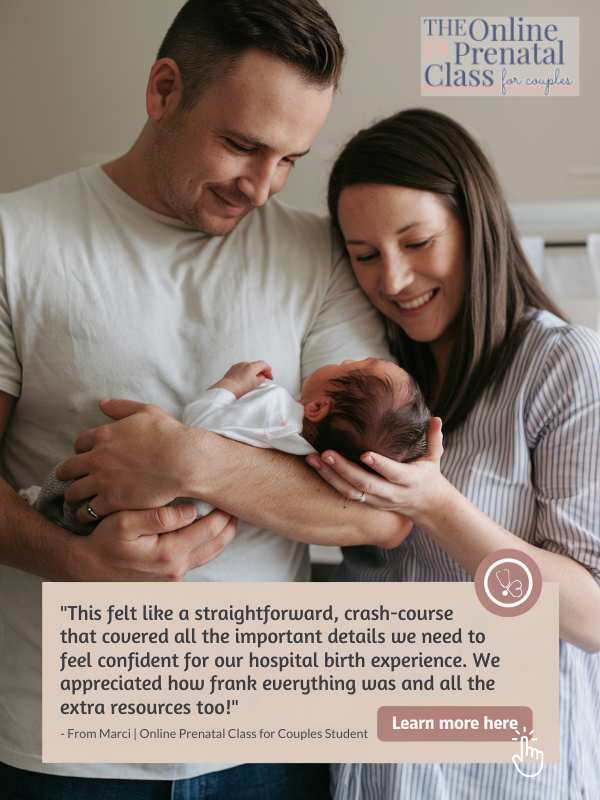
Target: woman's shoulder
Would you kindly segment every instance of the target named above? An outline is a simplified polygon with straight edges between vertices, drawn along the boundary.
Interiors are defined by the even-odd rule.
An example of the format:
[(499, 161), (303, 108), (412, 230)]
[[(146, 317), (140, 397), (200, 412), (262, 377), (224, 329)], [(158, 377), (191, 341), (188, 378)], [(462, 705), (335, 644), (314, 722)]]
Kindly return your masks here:
[(525, 396), (525, 416), (529, 421), (533, 440), (555, 420), (565, 420), (590, 413), (597, 415), (600, 404), (600, 335), (591, 329), (567, 323), (549, 312), (537, 310), (533, 313), (519, 352), (522, 363), (530, 365), (528, 379), (523, 384)]
[(530, 319), (522, 342), (517, 354), (517, 358), (524, 359), (535, 365), (539, 373), (548, 372), (551, 367), (563, 364), (565, 368), (577, 366), (580, 373), (591, 377), (600, 375), (600, 334), (586, 327), (570, 324), (546, 310), (531, 309), (529, 313)]
[(545, 310), (529, 308), (517, 333), (513, 334), (519, 340), (514, 342), (511, 352), (510, 361), (504, 372), (500, 384), (506, 389), (521, 394), (537, 386), (552, 369), (561, 364), (569, 371), (571, 365), (581, 365), (584, 373), (599, 373), (600, 355), (600, 335), (590, 329), (571, 324)]

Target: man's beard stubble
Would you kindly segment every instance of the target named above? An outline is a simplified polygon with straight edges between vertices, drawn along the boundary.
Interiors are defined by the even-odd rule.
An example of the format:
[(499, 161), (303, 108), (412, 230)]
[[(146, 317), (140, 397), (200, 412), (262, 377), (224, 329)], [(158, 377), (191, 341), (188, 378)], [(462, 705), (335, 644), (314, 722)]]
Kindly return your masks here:
[(152, 194), (169, 210), (170, 214), (195, 229), (202, 233), (212, 234), (212, 231), (203, 229), (197, 208), (193, 202), (186, 203), (183, 197), (183, 191), (178, 191), (178, 187), (175, 177), (176, 172), (175, 157), (180, 140), (179, 133), (182, 127), (177, 118), (156, 132), (152, 146), (146, 155), (146, 167)]

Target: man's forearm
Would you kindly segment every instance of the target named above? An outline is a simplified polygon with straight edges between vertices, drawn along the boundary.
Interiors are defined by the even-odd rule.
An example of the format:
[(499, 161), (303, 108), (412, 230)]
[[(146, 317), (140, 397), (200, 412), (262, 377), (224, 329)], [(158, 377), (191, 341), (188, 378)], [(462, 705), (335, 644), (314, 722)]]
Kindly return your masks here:
[(70, 546), (74, 535), (46, 520), (43, 516), (33, 509), (4, 481), (0, 479), (0, 563), (12, 567), (44, 577), (56, 580), (71, 580), (70, 562), (71, 558)]
[(386, 547), (397, 546), (407, 534), (408, 526), (400, 515), (375, 509), (343, 498), (324, 482), (297, 457), (273, 451), (247, 446), (206, 431), (189, 429), (189, 435), (194, 438), (199, 457), (196, 468), (190, 471), (184, 495), (203, 499), (211, 504), (256, 525), (276, 531), (285, 537), (313, 544), (334, 545), (355, 545), (370, 544)]
[(286, 537), (309, 543), (332, 545), (372, 544), (384, 547), (395, 547), (407, 536), (412, 523), (400, 514), (378, 510), (345, 500), (316, 475), (298, 457), (235, 442), (201, 428), (187, 427), (157, 407), (126, 400), (101, 401), (101, 409), (116, 422), (80, 433), (75, 443), (77, 454), (64, 461), (57, 470), (58, 479), (74, 481), (65, 494), (70, 504), (81, 504), (91, 497), (95, 512), (103, 517), (119, 510), (155, 508), (180, 497), (201, 499), (239, 518), (275, 531)]

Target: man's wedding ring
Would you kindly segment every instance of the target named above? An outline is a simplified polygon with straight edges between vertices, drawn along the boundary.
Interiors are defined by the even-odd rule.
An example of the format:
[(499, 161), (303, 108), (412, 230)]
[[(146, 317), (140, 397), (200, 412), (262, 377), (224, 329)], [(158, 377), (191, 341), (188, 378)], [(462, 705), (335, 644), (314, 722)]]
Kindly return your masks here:
[(86, 510), (88, 514), (94, 521), (99, 521), (100, 517), (94, 510), (91, 506), (92, 505), (87, 505), (87, 506)]
[(366, 498), (366, 493), (364, 490), (358, 498), (357, 497), (357, 502), (364, 503)]

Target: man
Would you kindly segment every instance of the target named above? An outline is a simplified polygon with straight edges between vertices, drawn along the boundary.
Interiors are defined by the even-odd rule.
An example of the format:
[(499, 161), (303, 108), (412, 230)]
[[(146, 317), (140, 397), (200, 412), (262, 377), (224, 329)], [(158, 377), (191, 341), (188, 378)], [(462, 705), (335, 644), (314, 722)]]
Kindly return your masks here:
[[(312, 215), (293, 212), (268, 198), (282, 188), (294, 164), (308, 151), (329, 110), (344, 51), (332, 21), (315, 0), (189, 0), (172, 24), (150, 73), (147, 91), (148, 122), (130, 151), (116, 162), (70, 174), (0, 199), (0, 263), (4, 274), (0, 303), (0, 414), (5, 482), (1, 482), (0, 585), (0, 771), (2, 782), (21, 797), (158, 797), (162, 791), (175, 797), (320, 797), (326, 794), (322, 769), (281, 765), (128, 765), (42, 764), (40, 760), (40, 576), (63, 580), (170, 580), (222, 576), (228, 579), (306, 579), (306, 549), (300, 542), (392, 544), (403, 531), (396, 517), (352, 503), (347, 509), (328, 487), (293, 458), (245, 447), (201, 431), (189, 431), (176, 420), (180, 410), (237, 360), (268, 359), (280, 384), (297, 393), (303, 375), (330, 361), (386, 353), (379, 325), (333, 245), (327, 224)], [(98, 454), (70, 465), (82, 478), (72, 491), (85, 494), (84, 515), (102, 518), (93, 535), (84, 540), (55, 526), (24, 505), (14, 490), (38, 482), (69, 451), (78, 432), (104, 420), (96, 401), (104, 396), (149, 400), (166, 410), (124, 402), (105, 403), (102, 410), (121, 421), (84, 435), (77, 448), (84, 451), (100, 443)], [(221, 510), (196, 523), (192, 506), (157, 508), (177, 496), (203, 497)], [(233, 540), (233, 513), (264, 528), (251, 541)], [(127, 459), (137, 459), (135, 488)], [(117, 508), (142, 509), (109, 514)]]

